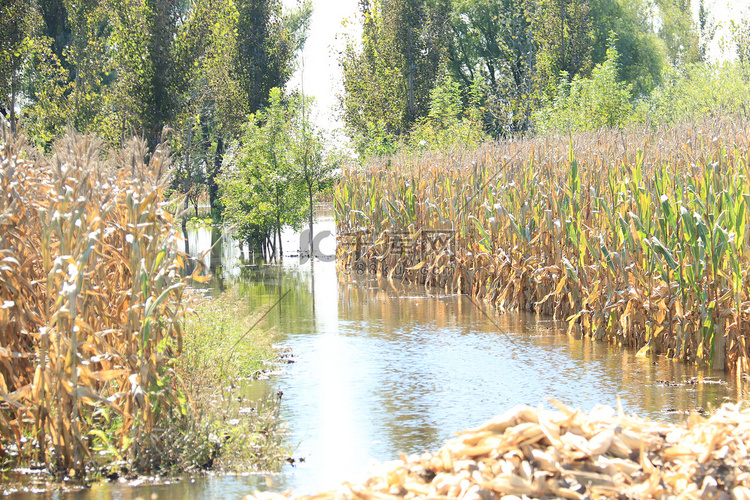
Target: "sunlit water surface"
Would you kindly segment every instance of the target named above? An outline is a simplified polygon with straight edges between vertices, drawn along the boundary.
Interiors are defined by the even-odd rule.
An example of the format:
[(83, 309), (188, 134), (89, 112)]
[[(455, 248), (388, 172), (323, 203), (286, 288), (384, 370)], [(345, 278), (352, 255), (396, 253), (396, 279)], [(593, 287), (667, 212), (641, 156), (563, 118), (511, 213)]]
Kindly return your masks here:
[[(464, 297), (339, 273), (334, 264), (320, 261), (302, 263), (298, 255), (298, 236), (288, 231), (283, 238), (287, 255), (282, 265), (247, 265), (248, 252), (241, 252), (237, 244), (217, 243), (218, 231), (209, 228), (192, 230), (188, 236), (189, 253), (196, 255), (214, 245), (201, 259), (218, 274), (211, 293), (230, 286), (240, 286), (251, 306), (264, 307), (291, 291), (269, 315), (266, 327), (276, 329), (280, 344), (293, 350), (295, 362), (272, 380), (254, 382), (247, 392), (259, 395), (282, 390), (282, 416), (287, 425), (297, 465), (286, 467), (280, 474), (186, 478), (167, 485), (102, 484), (78, 493), (45, 492), (33, 498), (117, 499), (156, 498), (241, 498), (256, 489), (313, 493), (362, 476), (373, 462), (398, 458), (399, 451), (408, 454), (438, 449), (453, 432), (477, 425), (495, 415), (522, 404), (550, 406), (549, 397), (588, 411), (596, 404), (616, 405), (618, 396), (625, 410), (655, 419), (678, 421), (690, 409), (715, 407), (727, 399), (735, 399), (738, 390), (733, 379), (722, 373), (712, 373), (664, 359), (637, 358), (634, 352), (614, 345), (568, 337), (562, 324), (531, 314), (496, 315)], [(324, 217), (315, 230), (333, 230), (333, 220)], [(333, 237), (322, 243), (320, 252), (333, 254)]]

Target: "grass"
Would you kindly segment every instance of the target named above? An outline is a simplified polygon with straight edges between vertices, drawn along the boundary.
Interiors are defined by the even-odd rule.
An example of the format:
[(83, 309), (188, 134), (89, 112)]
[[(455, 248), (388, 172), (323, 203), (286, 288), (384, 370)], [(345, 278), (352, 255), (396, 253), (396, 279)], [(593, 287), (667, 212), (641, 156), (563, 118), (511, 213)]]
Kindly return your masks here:
[[(344, 235), (337, 254), (343, 266), (372, 272), (391, 279), (406, 279), (478, 296), (502, 310), (530, 310), (568, 320), (570, 332), (629, 345), (644, 354), (657, 353), (718, 368), (748, 370), (750, 237), (746, 228), (750, 207), (750, 131), (744, 121), (728, 118), (657, 129), (604, 130), (565, 137), (551, 136), (486, 145), (473, 151), (382, 159), (346, 171), (335, 192), (334, 205), (339, 234)], [(431, 230), (443, 235), (438, 242)]]
[(193, 313), (188, 317), (185, 327), (184, 351), (176, 367), (191, 383), (188, 395), (195, 411), (194, 427), (190, 434), (197, 437), (196, 442), (176, 449), (192, 449), (197, 456), (182, 458), (184, 465), (200, 464), (227, 471), (277, 471), (289, 455), (283, 425), (278, 418), (280, 395), (272, 391), (256, 395), (248, 391), (247, 383), (270, 371), (269, 362), (277, 359), (278, 355), (272, 345), (274, 332), (253, 328), (260, 314), (251, 310), (236, 286), (216, 298), (198, 298)]

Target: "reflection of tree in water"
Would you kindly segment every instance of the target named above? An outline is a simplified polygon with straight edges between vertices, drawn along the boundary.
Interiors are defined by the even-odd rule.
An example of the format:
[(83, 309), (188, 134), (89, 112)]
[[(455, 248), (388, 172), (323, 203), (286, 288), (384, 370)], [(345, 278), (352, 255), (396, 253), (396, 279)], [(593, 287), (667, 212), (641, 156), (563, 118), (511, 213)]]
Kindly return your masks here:
[(292, 334), (297, 331), (308, 333), (312, 331), (306, 328), (307, 324), (312, 322), (311, 315), (313, 295), (310, 289), (309, 278), (298, 271), (280, 266), (265, 265), (242, 268), (239, 279), (232, 285), (240, 287), (241, 295), (248, 303), (251, 310), (262, 311), (276, 302), (289, 290), (292, 290), (266, 319), (266, 324), (270, 327), (275, 327), (286, 334)]
[(223, 251), (224, 235), (222, 229), (216, 226), (211, 226), (210, 266), (210, 271), (216, 281), (219, 292), (223, 292), (226, 290), (225, 277), (223, 262)]
[(194, 270), (198, 261), (203, 262), (214, 279), (204, 284), (194, 284), (195, 288), (211, 289), (220, 294), (227, 288), (252, 278), (250, 269), (261, 266), (267, 263), (258, 247), (249, 246), (236, 238), (231, 229), (221, 226), (191, 226), (182, 228), (185, 251), (191, 258), (187, 265), (190, 271)]
[(369, 280), (359, 280), (348, 284), (342, 283), (339, 290), (339, 318), (346, 321), (359, 321), (369, 326), (368, 334), (382, 338), (396, 340), (400, 338), (403, 329), (411, 325), (431, 325), (437, 336), (440, 330), (448, 329), (468, 333), (479, 331), (489, 333), (497, 330), (467, 297), (456, 295), (437, 296), (433, 294), (426, 294), (424, 287), (398, 284), (385, 284), (379, 287), (377, 281)]

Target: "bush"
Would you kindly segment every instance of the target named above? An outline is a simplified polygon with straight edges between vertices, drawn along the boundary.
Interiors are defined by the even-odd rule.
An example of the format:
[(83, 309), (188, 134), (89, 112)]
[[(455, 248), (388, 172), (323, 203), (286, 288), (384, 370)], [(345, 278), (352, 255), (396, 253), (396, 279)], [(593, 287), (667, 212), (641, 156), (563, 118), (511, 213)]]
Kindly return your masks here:
[(463, 105), (461, 87), (459, 83), (448, 76), (431, 90), (430, 110), (427, 117), (419, 121), (411, 132), (407, 141), (408, 146), (414, 150), (421, 151), (426, 149), (434, 151), (459, 148), (464, 149), (474, 149), (487, 138), (482, 129), (481, 114), (479, 110), (479, 79), (469, 91), (468, 106)]
[(637, 105), (634, 121), (652, 125), (665, 124), (673, 124), (688, 120), (695, 120), (706, 117), (718, 117), (728, 115), (747, 116), (750, 99), (750, 71), (739, 64), (727, 62), (719, 64), (692, 64), (682, 69), (672, 68), (666, 75), (661, 85), (654, 90), (650, 97)]
[(566, 73), (561, 76), (554, 99), (544, 104), (534, 115), (534, 127), (539, 134), (551, 132), (572, 132), (620, 126), (628, 121), (632, 112), (632, 86), (618, 80), (618, 54), (613, 45), (607, 52), (607, 60), (593, 68), (591, 79), (581, 78), (578, 74), (570, 82)]

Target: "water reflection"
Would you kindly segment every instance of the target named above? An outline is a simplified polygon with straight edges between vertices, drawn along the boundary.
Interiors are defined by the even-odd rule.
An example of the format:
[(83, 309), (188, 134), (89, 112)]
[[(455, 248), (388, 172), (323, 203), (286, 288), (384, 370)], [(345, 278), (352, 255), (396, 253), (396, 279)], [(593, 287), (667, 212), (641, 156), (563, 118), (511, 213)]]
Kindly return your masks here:
[(484, 420), (520, 404), (550, 406), (546, 398), (553, 397), (569, 405), (589, 410), (596, 404), (616, 405), (619, 396), (626, 411), (658, 419), (678, 420), (684, 416), (667, 411), (712, 407), (737, 394), (732, 382), (671, 386), (662, 385), (659, 380), (681, 383), (710, 376), (708, 372), (660, 358), (656, 360), (640, 358), (618, 346), (565, 336), (564, 325), (532, 314), (496, 315), (479, 307), (466, 297), (436, 294), (423, 289), (380, 282), (376, 280), (337, 275), (335, 267), (316, 262), (313, 276), (308, 268), (291, 266), (269, 270), (257, 269), (251, 281), (266, 283), (270, 288), (274, 279), (283, 287), (309, 291), (285, 300), (285, 313), (274, 317), (272, 323), (284, 336), (282, 342), (298, 354), (298, 360), (278, 382), (285, 395), (284, 416), (290, 424), (294, 441), (300, 444), (295, 454), (306, 461), (288, 474), (284, 486), (294, 486), (299, 493), (331, 488), (340, 482), (363, 474), (369, 462), (396, 458), (399, 452), (412, 453), (436, 449), (457, 430), (480, 424)]
[[(250, 307), (261, 310), (290, 292), (267, 317), (266, 327), (276, 330), (281, 344), (292, 349), (297, 359), (277, 380), (255, 383), (249, 389), (261, 395), (280, 390), (284, 393), (282, 414), (290, 429), (289, 441), (295, 445), (294, 457), (305, 460), (273, 477), (219, 477), (181, 482), (167, 490), (130, 490), (110, 485), (74, 498), (149, 498), (152, 491), (162, 498), (241, 498), (256, 488), (283, 491), (293, 487), (296, 493), (313, 493), (362, 476), (371, 462), (396, 459), (399, 452), (412, 453), (436, 449), (455, 431), (470, 427), (520, 404), (550, 406), (546, 398), (553, 397), (569, 405), (589, 410), (596, 404), (616, 405), (618, 396), (625, 410), (660, 420), (685, 418), (683, 414), (671, 412), (716, 406), (726, 398), (736, 398), (737, 390), (733, 380), (679, 363), (641, 358), (620, 346), (564, 336), (564, 325), (532, 314), (495, 315), (462, 296), (440, 294), (426, 289), (338, 274), (334, 264), (322, 262), (306, 263), (289, 254), (282, 265), (266, 266), (253, 261), (251, 255), (229, 239), (219, 240), (222, 231), (199, 227), (189, 234), (189, 251), (196, 256), (213, 245), (210, 256), (199, 257), (220, 276), (210, 287), (239, 286)], [(295, 233), (285, 233), (284, 249), (294, 249)], [(326, 218), (317, 227), (331, 229), (334, 223)], [(682, 385), (665, 385), (662, 380)]]
[(234, 476), (216, 476), (210, 477), (200, 476), (193, 478), (188, 477), (171, 480), (161, 480), (157, 482), (142, 481), (123, 483), (98, 483), (86, 490), (69, 492), (59, 491), (48, 491), (29, 489), (13, 493), (6, 491), (4, 496), (14, 499), (55, 500), (145, 500), (199, 499), (241, 499), (253, 490), (266, 487), (266, 478), (260, 475), (236, 475)]

